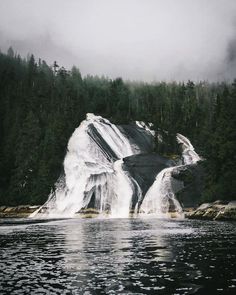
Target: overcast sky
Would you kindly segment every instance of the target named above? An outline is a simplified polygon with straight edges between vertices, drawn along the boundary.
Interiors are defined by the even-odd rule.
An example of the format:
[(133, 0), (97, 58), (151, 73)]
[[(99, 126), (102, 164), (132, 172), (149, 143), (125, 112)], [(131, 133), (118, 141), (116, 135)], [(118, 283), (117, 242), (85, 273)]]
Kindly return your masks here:
[(236, 0), (0, 0), (0, 48), (4, 53), (10, 45), (19, 53), (26, 56), (28, 52), (44, 59), (51, 65), (55, 59), (62, 66), (69, 68), (74, 64), (79, 67), (83, 75), (90, 74), (104, 75), (113, 78), (120, 76), (125, 79), (150, 81), (157, 80), (216, 80), (229, 79), (236, 76)]

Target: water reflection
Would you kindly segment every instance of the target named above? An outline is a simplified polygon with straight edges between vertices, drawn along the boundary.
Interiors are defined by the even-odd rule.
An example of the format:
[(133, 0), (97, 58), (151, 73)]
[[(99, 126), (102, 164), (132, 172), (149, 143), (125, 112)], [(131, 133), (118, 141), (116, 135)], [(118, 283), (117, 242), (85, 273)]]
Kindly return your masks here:
[(236, 288), (236, 240), (235, 225), (230, 223), (216, 223), (206, 222), (140, 219), (110, 219), (78, 220), (74, 219), (43, 224), (10, 226), (0, 227), (0, 286), (1, 294), (143, 294), (235, 294)]
[[(170, 285), (174, 281), (173, 276), (176, 266), (175, 261), (175, 252), (168, 238), (171, 235), (188, 235), (194, 232), (191, 228), (180, 227), (178, 224), (165, 220), (161, 221), (146, 219), (142, 220), (132, 219), (108, 220), (83, 221), (78, 225), (76, 221), (74, 230), (66, 230), (66, 248), (70, 250), (65, 253), (66, 270), (76, 272), (76, 281), (81, 283), (79, 291), (99, 290), (109, 294), (117, 294), (117, 292), (140, 292), (162, 290), (166, 290), (166, 284)], [(186, 269), (191, 267), (185, 266), (184, 269), (177, 269), (180, 274), (185, 275)], [(68, 225), (71, 229), (72, 224)]]

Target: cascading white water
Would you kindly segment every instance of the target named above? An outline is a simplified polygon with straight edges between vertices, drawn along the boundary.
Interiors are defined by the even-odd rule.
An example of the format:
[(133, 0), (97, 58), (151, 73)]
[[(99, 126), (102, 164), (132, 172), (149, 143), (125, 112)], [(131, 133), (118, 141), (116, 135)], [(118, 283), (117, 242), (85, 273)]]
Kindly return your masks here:
[(157, 175), (155, 180), (152, 186), (150, 187), (145, 196), (142, 204), (140, 210), (141, 215), (150, 215), (157, 217), (167, 217), (170, 207), (171, 203), (176, 214), (179, 217), (183, 217), (183, 211), (181, 206), (177, 199), (175, 198), (175, 194), (173, 188), (173, 182), (172, 173), (177, 170), (187, 165), (196, 163), (201, 159), (194, 149), (190, 141), (186, 137), (181, 134), (177, 134), (177, 139), (178, 143), (182, 144), (182, 155), (183, 165), (176, 166), (164, 169)]
[[(195, 151), (189, 140), (181, 134), (177, 134), (177, 141), (182, 144), (183, 150), (183, 165), (171, 167), (162, 170), (157, 176), (153, 184), (147, 192), (142, 203), (141, 208), (139, 206), (143, 198), (142, 191), (137, 182), (124, 168), (123, 158), (140, 153), (140, 151), (137, 146), (131, 145), (129, 141), (126, 137), (115, 125), (111, 124), (108, 120), (93, 114), (87, 114), (87, 117), (74, 132), (71, 137), (68, 144), (68, 150), (64, 162), (64, 168), (65, 176), (60, 178), (57, 183), (55, 192), (51, 193), (48, 200), (44, 205), (31, 215), (31, 217), (72, 217), (82, 209), (90, 208), (95, 209), (99, 216), (120, 217), (128, 217), (130, 212), (134, 213), (136, 217), (140, 213), (146, 215), (152, 214), (158, 217), (166, 216), (171, 203), (172, 207), (181, 215), (182, 209), (175, 196), (172, 186), (173, 183), (172, 172), (186, 165), (196, 163), (200, 158)], [(136, 122), (137, 125), (150, 135), (154, 136), (155, 133), (147, 125), (142, 122)], [(133, 196), (136, 201), (132, 203)]]
[(201, 160), (201, 157), (195, 152), (194, 148), (188, 138), (187, 138), (181, 134), (177, 133), (177, 142), (181, 144), (182, 144), (182, 156), (184, 165), (193, 164)]
[(127, 217), (129, 216), (131, 201), (133, 190), (132, 184), (129, 178), (125, 172), (122, 168), (123, 160), (119, 160), (114, 163), (115, 176), (113, 186), (116, 193), (111, 196), (111, 217)]
[(52, 193), (47, 202), (36, 212), (31, 215), (32, 218), (40, 214), (40, 217), (73, 217), (75, 213), (88, 205), (94, 195), (94, 203), (95, 209), (101, 213), (109, 211), (111, 217), (128, 217), (133, 190), (132, 181), (128, 174), (123, 171), (122, 166), (122, 158), (132, 155), (137, 152), (137, 148), (133, 150), (128, 140), (115, 125), (111, 124), (108, 120), (93, 114), (87, 114), (87, 117), (74, 132), (71, 137), (68, 144), (68, 151), (64, 161), (65, 183), (64, 187), (59, 186), (54, 193)]
[(166, 215), (169, 211), (169, 205), (171, 200), (175, 206), (175, 210), (178, 212), (182, 212), (182, 209), (179, 203), (176, 199), (172, 189), (171, 180), (171, 172), (177, 167), (171, 167), (162, 170), (157, 176), (153, 184), (149, 189), (146, 194), (143, 202), (140, 209), (140, 213), (143, 215), (151, 214), (157, 217), (166, 217)]
[(152, 136), (155, 136), (155, 131), (151, 129), (153, 127), (153, 123), (150, 123), (146, 124), (145, 122), (141, 121), (135, 121), (135, 122), (137, 126), (146, 130), (152, 134)]

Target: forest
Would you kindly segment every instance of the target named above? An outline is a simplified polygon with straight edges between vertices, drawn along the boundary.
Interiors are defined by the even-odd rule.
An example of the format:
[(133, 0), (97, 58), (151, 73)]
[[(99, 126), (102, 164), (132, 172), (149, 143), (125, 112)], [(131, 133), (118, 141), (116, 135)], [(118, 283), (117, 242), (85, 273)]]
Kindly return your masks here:
[(23, 59), (10, 48), (6, 54), (0, 52), (0, 205), (41, 204), (46, 201), (49, 194), (54, 188), (54, 184), (62, 172), (64, 159), (68, 140), (75, 129), (85, 117), (86, 113), (91, 112), (105, 117), (115, 123), (122, 124), (137, 120), (154, 123), (154, 127), (165, 139), (165, 144), (159, 144), (157, 140), (156, 150), (159, 154), (167, 156), (178, 152), (175, 136), (178, 131), (189, 138), (198, 152), (204, 159), (201, 164), (204, 168), (204, 188), (200, 201), (229, 200), (236, 200), (236, 127), (236, 82), (220, 82), (210, 83), (206, 81), (198, 82), (154, 82), (150, 83), (125, 81), (121, 78), (111, 79), (107, 77), (89, 76), (83, 77), (77, 67), (68, 70), (54, 62), (51, 67), (42, 59), (36, 60), (32, 54)]

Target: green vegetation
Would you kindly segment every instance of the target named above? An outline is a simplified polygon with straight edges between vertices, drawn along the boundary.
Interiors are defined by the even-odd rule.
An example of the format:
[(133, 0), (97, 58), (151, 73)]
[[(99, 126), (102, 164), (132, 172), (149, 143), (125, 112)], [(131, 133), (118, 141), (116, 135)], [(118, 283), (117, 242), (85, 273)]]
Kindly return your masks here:
[(226, 199), (230, 200), (236, 198), (236, 167), (235, 163), (236, 151), (236, 84), (200, 82), (196, 84), (190, 81), (186, 83), (137, 83), (125, 82), (120, 78), (113, 80), (103, 77), (89, 76), (82, 78), (79, 71), (75, 66), (69, 72), (63, 67), (58, 66), (56, 62), (50, 67), (42, 59), (36, 62), (33, 55), (26, 60), (15, 54), (12, 49), (8, 49), (8, 54), (0, 54), (0, 203), (5, 205), (32, 204), (40, 204), (45, 201), (55, 182), (61, 173), (68, 140), (73, 131), (85, 117), (86, 112), (92, 112), (108, 118), (117, 123), (126, 123), (133, 120), (141, 120), (154, 123), (154, 126), (164, 138), (165, 144), (157, 144), (157, 151), (161, 154), (176, 154), (178, 150), (174, 135), (179, 132), (190, 138), (198, 153), (206, 159), (204, 163), (206, 178), (205, 189), (202, 196), (202, 200)]

